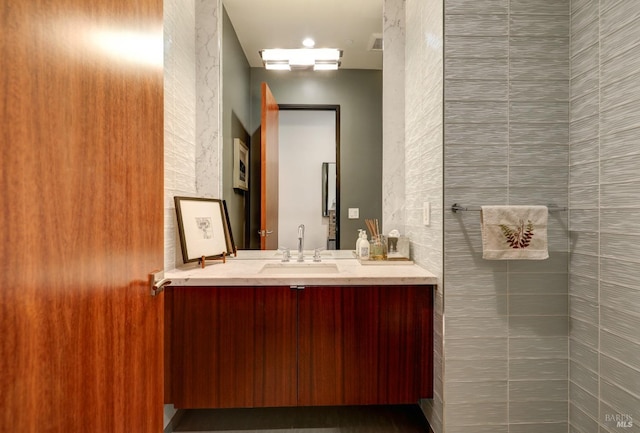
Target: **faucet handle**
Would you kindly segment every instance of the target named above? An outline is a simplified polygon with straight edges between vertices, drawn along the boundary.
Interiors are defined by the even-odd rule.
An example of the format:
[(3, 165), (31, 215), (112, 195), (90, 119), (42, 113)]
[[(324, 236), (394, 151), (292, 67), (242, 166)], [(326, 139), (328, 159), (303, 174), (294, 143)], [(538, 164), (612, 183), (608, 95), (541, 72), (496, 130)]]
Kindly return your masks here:
[(321, 262), (321, 251), (323, 251), (326, 249), (321, 247), (322, 248), (315, 248), (314, 251), (313, 261), (316, 262)]
[(280, 250), (283, 254), (281, 262), (289, 262), (290, 258), (290, 249), (285, 247), (279, 247), (278, 250), (279, 252)]

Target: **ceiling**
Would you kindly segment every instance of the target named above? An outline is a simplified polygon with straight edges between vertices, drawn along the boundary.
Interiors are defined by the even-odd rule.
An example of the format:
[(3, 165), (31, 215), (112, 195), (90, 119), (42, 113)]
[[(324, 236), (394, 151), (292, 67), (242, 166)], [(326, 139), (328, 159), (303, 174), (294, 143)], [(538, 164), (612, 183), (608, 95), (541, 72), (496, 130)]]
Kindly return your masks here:
[(383, 0), (222, 0), (251, 67), (263, 67), (258, 51), (265, 48), (303, 48), (302, 40), (308, 36), (316, 40), (316, 48), (338, 48), (344, 50), (341, 69), (382, 69), (382, 51), (369, 50), (374, 33), (381, 38), (383, 23), (382, 16)]

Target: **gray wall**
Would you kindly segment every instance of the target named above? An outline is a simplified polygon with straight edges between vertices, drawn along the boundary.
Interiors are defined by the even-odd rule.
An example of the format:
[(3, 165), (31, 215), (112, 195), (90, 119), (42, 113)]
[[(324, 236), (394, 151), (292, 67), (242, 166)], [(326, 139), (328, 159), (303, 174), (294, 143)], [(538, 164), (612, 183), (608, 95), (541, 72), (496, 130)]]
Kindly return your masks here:
[(223, 36), (222, 40), (223, 70), (223, 81), (222, 92), (223, 96), (222, 129), (223, 133), (222, 148), (222, 196), (226, 201), (229, 213), (234, 241), (238, 248), (247, 248), (245, 241), (246, 222), (245, 211), (249, 203), (248, 196), (251, 191), (246, 192), (242, 190), (233, 188), (233, 159), (234, 153), (233, 144), (234, 138), (241, 138), (246, 145), (250, 147), (250, 139), (248, 131), (250, 116), (250, 67), (239, 42), (232, 24), (226, 12), (223, 7)]
[[(640, 147), (637, 140), (640, 135), (640, 77), (640, 2), (627, 0), (619, 1), (573, 0), (571, 15), (571, 98), (570, 213), (571, 246), (569, 297), (570, 301), (570, 431), (579, 433), (603, 432), (640, 431), (640, 253), (637, 246), (640, 241)], [(615, 418), (624, 419), (627, 415), (632, 418), (633, 428), (616, 427)]]
[[(438, 277), (438, 289), (434, 293), (434, 398), (422, 402), (423, 409), (435, 432), (443, 432), (443, 314), (443, 293), (442, 289), (443, 265), (443, 109), (443, 56), (442, 45), (443, 23), (443, 6), (441, 0), (407, 0), (405, 4), (406, 29), (405, 46), (405, 127), (404, 154), (401, 158), (404, 196), (398, 199), (403, 201), (404, 226), (411, 241), (412, 259)], [(427, 201), (431, 207), (431, 222), (428, 227), (423, 224), (423, 205)], [(385, 179), (385, 184), (394, 181)]]
[[(279, 104), (319, 104), (340, 105), (340, 127), (341, 131), (340, 146), (340, 162), (341, 166), (340, 179), (340, 249), (355, 248), (358, 228), (366, 228), (364, 218), (382, 218), (382, 70), (346, 70), (315, 72), (301, 71), (268, 71), (262, 68), (251, 68), (251, 96), (252, 100), (251, 133), (258, 128), (260, 121), (260, 88), (262, 81), (267, 82)], [(348, 207), (358, 207), (360, 211), (360, 220), (351, 220), (347, 218)]]
[(550, 258), (544, 261), (488, 261), (481, 258), (480, 220), (477, 211), (455, 214), (445, 211), (455, 203), (470, 206), (497, 204), (551, 204), (567, 206), (569, 79), (569, 0), (445, 0), (444, 83), (445, 247), (444, 429), (447, 433), (470, 432), (567, 432), (568, 335), (567, 290), (568, 233), (566, 212), (552, 214), (549, 224)]

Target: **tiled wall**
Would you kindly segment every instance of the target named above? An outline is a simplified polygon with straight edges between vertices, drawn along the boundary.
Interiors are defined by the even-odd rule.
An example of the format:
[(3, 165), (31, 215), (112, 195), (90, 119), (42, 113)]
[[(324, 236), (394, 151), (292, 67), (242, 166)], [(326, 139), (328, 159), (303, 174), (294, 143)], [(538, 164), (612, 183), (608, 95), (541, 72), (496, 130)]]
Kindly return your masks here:
[(222, 0), (195, 0), (196, 6), (196, 44), (195, 48), (196, 56), (196, 182), (197, 195), (203, 197), (222, 198), (222, 157), (221, 118), (222, 78), (221, 70), (222, 54), (221, 40), (222, 28)]
[(165, 201), (164, 205), (165, 215), (165, 229), (164, 233), (165, 255), (164, 263), (165, 269), (173, 269), (177, 263), (183, 263), (176, 231), (176, 220), (173, 196), (178, 195), (193, 196), (196, 192), (196, 154), (195, 150), (196, 110), (195, 9), (194, 0), (164, 0), (164, 54), (165, 58), (164, 71), (165, 149)]
[[(443, 115), (442, 111), (443, 95), (443, 64), (442, 41), (443, 10), (441, 0), (406, 0), (405, 7), (406, 26), (405, 61), (405, 111), (404, 184), (404, 216), (406, 232), (411, 240), (412, 258), (439, 278), (438, 286), (442, 288), (443, 256), (442, 208), (443, 198)], [(434, 398), (423, 402), (423, 409), (435, 432), (442, 432), (443, 395), (442, 368), (442, 329), (443, 291), (438, 289), (434, 294)], [(430, 225), (423, 224), (423, 208), (426, 202), (431, 206)]]
[[(640, 254), (636, 246), (640, 240), (640, 115), (640, 1), (573, 0), (571, 11), (571, 101), (570, 212), (571, 247), (569, 295), (570, 311), (570, 406), (569, 410), (570, 432), (640, 432)], [(632, 425), (617, 425), (617, 421), (631, 421)]]
[(552, 214), (549, 224), (550, 258), (544, 261), (487, 261), (482, 259), (479, 212), (454, 213), (447, 211), (454, 202), (469, 206), (489, 204), (544, 204), (567, 206), (569, 105), (569, 0), (445, 0), (445, 102), (444, 106), (445, 180), (444, 250), (445, 254), (444, 429), (447, 433), (470, 432), (512, 433), (517, 432), (567, 432), (568, 325), (567, 310), (567, 263), (568, 237), (566, 212)]
[[(164, 149), (164, 266), (166, 270), (174, 268), (177, 263), (182, 263), (179, 241), (177, 237), (175, 209), (173, 199), (175, 195), (194, 196), (196, 191), (195, 154), (195, 136), (196, 84), (195, 61), (195, 6), (193, 0), (164, 0)], [(166, 427), (176, 412), (172, 405), (164, 405), (164, 426)]]
[(398, 229), (401, 233), (405, 233), (404, 218), (405, 197), (404, 166), (405, 127), (404, 123), (405, 115), (405, 83), (404, 78), (405, 56), (405, 0), (385, 0), (383, 7), (383, 38), (384, 42), (383, 61), (383, 83), (382, 90), (383, 102), (382, 106), (383, 162), (382, 204), (383, 212), (383, 233), (387, 233), (393, 229)]

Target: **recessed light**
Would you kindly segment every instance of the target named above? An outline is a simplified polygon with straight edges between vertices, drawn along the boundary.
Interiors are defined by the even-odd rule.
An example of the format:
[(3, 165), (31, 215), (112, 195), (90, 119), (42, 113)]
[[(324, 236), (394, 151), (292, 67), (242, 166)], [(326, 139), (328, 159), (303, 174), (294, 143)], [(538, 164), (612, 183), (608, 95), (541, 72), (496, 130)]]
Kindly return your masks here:
[(311, 38), (305, 38), (302, 43), (304, 44), (302, 45), (308, 48), (313, 48), (315, 45), (315, 41)]

